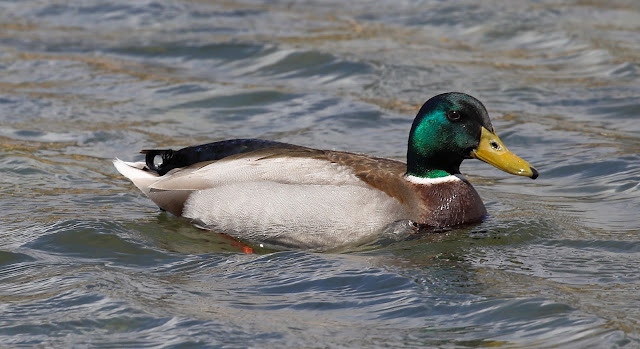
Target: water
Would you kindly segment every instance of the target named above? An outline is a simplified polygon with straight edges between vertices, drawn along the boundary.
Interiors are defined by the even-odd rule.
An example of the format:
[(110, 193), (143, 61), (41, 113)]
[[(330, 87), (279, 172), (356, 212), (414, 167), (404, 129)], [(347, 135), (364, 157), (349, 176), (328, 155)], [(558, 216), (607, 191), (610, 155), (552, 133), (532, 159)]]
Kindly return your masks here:
[[(528, 348), (640, 347), (640, 132), (640, 8), (635, 1), (456, 1), (351, 1), (283, 2), (235, 1), (29, 1), (0, 2), (0, 338), (7, 347), (479, 347)], [(237, 137), (253, 137), (403, 159), (410, 125), (418, 107), (429, 97), (445, 91), (463, 91), (483, 100), (504, 143), (540, 170), (537, 181), (507, 175), (480, 161), (465, 161), (462, 168), (485, 201), (491, 217), (480, 225), (359, 251), (320, 254), (301, 251), (263, 251), (246, 255), (238, 243), (161, 212), (113, 168), (110, 159), (140, 160), (140, 148), (177, 147)]]

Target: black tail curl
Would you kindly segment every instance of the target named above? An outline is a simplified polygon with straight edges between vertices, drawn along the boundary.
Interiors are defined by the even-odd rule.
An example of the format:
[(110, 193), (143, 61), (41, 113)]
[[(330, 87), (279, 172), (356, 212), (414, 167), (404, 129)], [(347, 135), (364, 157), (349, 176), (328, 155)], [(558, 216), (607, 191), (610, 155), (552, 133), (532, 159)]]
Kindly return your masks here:
[[(143, 150), (139, 153), (145, 154), (145, 161), (146, 165), (149, 170), (154, 171), (163, 176), (170, 169), (164, 170), (168, 163), (170, 163), (174, 153), (173, 149), (152, 149), (150, 150)], [(161, 156), (162, 161), (157, 167), (155, 161), (156, 156)]]

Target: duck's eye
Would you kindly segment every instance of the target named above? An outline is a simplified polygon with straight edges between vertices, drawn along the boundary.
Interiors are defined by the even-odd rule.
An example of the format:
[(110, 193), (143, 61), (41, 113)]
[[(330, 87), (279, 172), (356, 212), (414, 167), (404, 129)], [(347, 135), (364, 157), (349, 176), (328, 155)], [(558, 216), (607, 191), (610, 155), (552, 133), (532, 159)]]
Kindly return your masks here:
[(456, 121), (460, 119), (461, 119), (461, 113), (456, 110), (449, 110), (446, 115), (449, 120), (452, 121)]

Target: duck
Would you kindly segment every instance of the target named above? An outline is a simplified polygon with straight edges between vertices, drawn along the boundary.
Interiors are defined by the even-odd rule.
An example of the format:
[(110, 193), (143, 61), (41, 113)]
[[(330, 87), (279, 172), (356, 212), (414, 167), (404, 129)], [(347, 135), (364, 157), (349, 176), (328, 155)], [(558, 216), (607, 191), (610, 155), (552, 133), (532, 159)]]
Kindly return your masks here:
[(405, 222), (413, 226), (441, 229), (482, 222), (488, 214), (481, 198), (459, 169), (463, 159), (478, 159), (508, 173), (535, 179), (540, 174), (533, 166), (507, 149), (495, 131), (485, 107), (479, 100), (465, 93), (449, 92), (434, 96), (425, 102), (417, 113), (409, 133), (406, 162), (345, 151), (324, 150), (263, 139), (232, 139), (178, 149), (142, 149), (146, 161), (126, 162), (116, 158), (113, 162), (117, 170), (126, 177), (162, 210), (187, 219), (198, 227), (225, 234), (248, 243), (297, 249), (325, 250), (355, 245), (378, 238), (398, 222)]

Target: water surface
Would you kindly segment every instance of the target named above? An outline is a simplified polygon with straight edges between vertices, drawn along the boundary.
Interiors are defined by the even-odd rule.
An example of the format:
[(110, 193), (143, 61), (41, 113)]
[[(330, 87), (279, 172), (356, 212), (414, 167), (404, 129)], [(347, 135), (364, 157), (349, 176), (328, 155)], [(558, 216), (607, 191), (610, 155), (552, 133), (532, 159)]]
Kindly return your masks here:
[[(378, 1), (312, 1), (79, 1), (73, 2), (28, 0), (0, 2), (0, 338), (4, 346), (101, 347), (566, 347), (640, 347), (640, 121), (640, 8), (634, 1), (456, 1)], [(359, 251), (320, 254), (302, 251), (262, 251), (249, 255), (234, 241), (161, 212), (114, 169), (110, 159), (140, 160), (140, 148), (177, 147), (237, 137), (263, 138), (321, 148), (356, 151), (403, 160), (411, 121), (425, 99), (448, 90), (470, 93), (484, 102), (505, 145), (541, 170), (537, 181), (507, 175), (480, 161), (466, 161), (461, 168), (483, 197), (491, 216), (483, 224)]]

